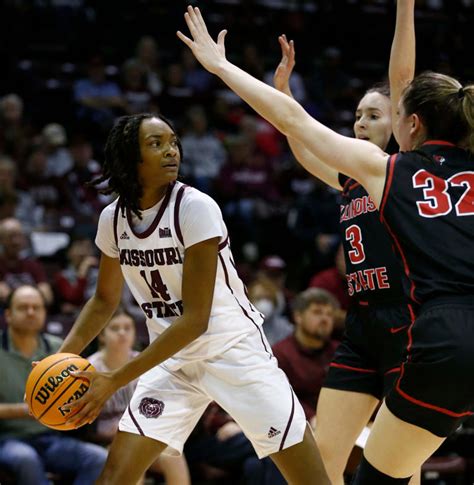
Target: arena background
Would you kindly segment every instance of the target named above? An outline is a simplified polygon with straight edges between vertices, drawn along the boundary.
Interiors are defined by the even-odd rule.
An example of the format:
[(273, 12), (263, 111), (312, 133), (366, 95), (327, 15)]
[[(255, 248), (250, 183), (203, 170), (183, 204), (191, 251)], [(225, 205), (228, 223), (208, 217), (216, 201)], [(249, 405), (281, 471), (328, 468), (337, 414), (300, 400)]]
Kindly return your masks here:
[[(98, 173), (105, 137), (117, 115), (145, 110), (160, 111), (174, 122), (185, 144), (182, 178), (212, 195), (220, 204), (229, 227), (233, 251), (243, 279), (248, 283), (263, 269), (280, 281), (289, 295), (307, 288), (313, 276), (334, 265), (338, 246), (338, 194), (317, 182), (296, 165), (284, 138), (232, 94), (222, 84), (195, 64), (186, 47), (175, 37), (176, 30), (186, 31), (183, 14), (187, 4), (199, 5), (214, 37), (222, 28), (227, 28), (226, 46), (229, 59), (268, 83), (281, 56), (277, 36), (284, 33), (296, 43), (295, 96), (312, 115), (350, 137), (356, 102), (371, 84), (385, 79), (395, 20), (394, 0), (206, 0), (198, 2), (175, 0), (99, 1), (77, 0), (2, 0), (0, 8), (0, 53), (3, 71), (0, 77), (0, 160), (9, 159), (16, 166), (12, 185), (0, 177), (0, 219), (15, 215), (21, 219), (29, 242), (29, 252), (44, 264), (53, 289), (55, 274), (67, 264), (66, 248), (70, 239), (85, 238), (94, 239), (98, 213), (108, 200), (83, 189), (82, 182)], [(428, 69), (455, 75), (463, 82), (474, 81), (473, 44), (474, 0), (418, 0), (416, 16), (417, 72)], [(102, 72), (121, 100), (96, 110), (80, 102), (80, 82)], [(474, 455), (469, 424), (446, 445), (440, 453), (462, 455), (467, 460), (460, 466), (470, 470)], [(74, 313), (64, 315), (62, 298), (56, 291), (48, 330), (64, 335), (70, 327)], [(137, 51), (141, 42), (151, 46), (148, 69), (140, 69)], [(26, 194), (32, 195), (33, 209), (19, 216), (19, 208)], [(459, 483), (473, 483), (467, 470)], [(194, 141), (204, 134), (212, 141), (201, 143)], [(47, 165), (59, 160), (56, 168)]]

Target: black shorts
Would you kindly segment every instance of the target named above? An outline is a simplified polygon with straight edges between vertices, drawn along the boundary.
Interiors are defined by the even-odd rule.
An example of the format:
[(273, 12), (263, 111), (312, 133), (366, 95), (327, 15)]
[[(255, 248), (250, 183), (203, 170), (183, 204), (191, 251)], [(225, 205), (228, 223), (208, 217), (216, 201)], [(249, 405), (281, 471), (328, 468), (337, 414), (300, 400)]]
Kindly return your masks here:
[(386, 403), (391, 412), (402, 420), (423, 428), (440, 437), (446, 437), (458, 427), (462, 421), (471, 416), (474, 404), (474, 295), (463, 297), (450, 297), (433, 300), (423, 305), (409, 331), (409, 345), (406, 362), (402, 366), (400, 377), (386, 399)]
[(352, 306), (346, 317), (344, 337), (336, 352), (323, 387), (368, 394), (380, 399), (387, 394), (399, 376), (401, 362), (406, 351), (408, 340), (408, 329), (412, 321), (407, 303), (396, 302), (391, 304), (357, 304)]

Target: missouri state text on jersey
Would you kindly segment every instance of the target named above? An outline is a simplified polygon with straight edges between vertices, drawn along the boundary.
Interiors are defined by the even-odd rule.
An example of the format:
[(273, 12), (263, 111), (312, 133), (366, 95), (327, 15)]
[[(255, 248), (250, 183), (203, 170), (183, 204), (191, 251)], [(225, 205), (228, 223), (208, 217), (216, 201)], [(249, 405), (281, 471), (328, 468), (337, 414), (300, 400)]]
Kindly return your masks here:
[(197, 340), (202, 342), (212, 339), (217, 348), (219, 339), (233, 339), (260, 326), (264, 318), (251, 304), (245, 294), (245, 287), (237, 274), (230, 249), (228, 234), (218, 205), (208, 196), (177, 181), (170, 185), (164, 198), (154, 206), (141, 212), (141, 219), (134, 215), (116, 200), (103, 210), (99, 223), (96, 241), (100, 249), (109, 257), (118, 258), (124, 278), (135, 299), (147, 318), (147, 325), (155, 335), (165, 329), (184, 313), (184, 306), (182, 297), (183, 275), (186, 248), (211, 238), (219, 238), (218, 261), (213, 303), (207, 332)]
[(349, 295), (356, 298), (373, 300), (398, 299), (403, 299), (403, 291), (401, 282), (402, 274), (401, 268), (393, 253), (390, 240), (380, 220), (376, 205), (361, 185), (352, 179), (343, 177), (341, 180), (343, 188), (340, 212), (340, 221), (343, 234), (343, 239), (346, 267), (346, 275)]

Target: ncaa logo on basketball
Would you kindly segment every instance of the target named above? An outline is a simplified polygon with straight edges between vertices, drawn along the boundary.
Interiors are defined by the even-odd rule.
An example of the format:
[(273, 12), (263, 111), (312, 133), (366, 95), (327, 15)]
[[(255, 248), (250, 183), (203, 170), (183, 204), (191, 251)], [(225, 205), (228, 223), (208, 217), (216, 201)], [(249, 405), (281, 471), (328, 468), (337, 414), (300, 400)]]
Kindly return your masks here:
[[(83, 383), (82, 382), (80, 386), (74, 393), (63, 405), (68, 404), (80, 398), (86, 393), (89, 388), (88, 384)], [(60, 412), (62, 416), (64, 416), (70, 413), (72, 411), (68, 410), (63, 410), (61, 405), (58, 409)]]
[(36, 394), (34, 399), (43, 405), (48, 401), (51, 395), (61, 384), (64, 380), (70, 376), (71, 372), (79, 370), (78, 366), (71, 364), (66, 368), (62, 370), (60, 374), (48, 378), (48, 382), (41, 387)]
[(163, 412), (164, 408), (164, 404), (162, 401), (152, 398), (145, 397), (141, 401), (139, 405), (139, 412), (147, 418), (158, 418)]

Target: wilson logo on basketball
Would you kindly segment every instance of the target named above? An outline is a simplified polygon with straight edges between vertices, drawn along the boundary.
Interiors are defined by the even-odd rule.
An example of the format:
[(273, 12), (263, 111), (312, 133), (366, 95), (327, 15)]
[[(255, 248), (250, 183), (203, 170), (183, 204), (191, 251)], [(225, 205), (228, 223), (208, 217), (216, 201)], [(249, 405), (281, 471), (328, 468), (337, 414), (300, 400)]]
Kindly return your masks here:
[(79, 387), (69, 399), (60, 406), (59, 405), (58, 409), (63, 417), (71, 412), (70, 410), (63, 410), (62, 407), (63, 405), (68, 404), (80, 398), (86, 393), (89, 388), (89, 387), (86, 383), (81, 383)]
[(39, 389), (34, 398), (38, 402), (43, 405), (47, 402), (51, 395), (61, 384), (64, 380), (70, 376), (71, 372), (80, 370), (75, 364), (71, 364), (66, 368), (62, 370), (60, 374), (53, 376), (49, 377), (47, 382)]

